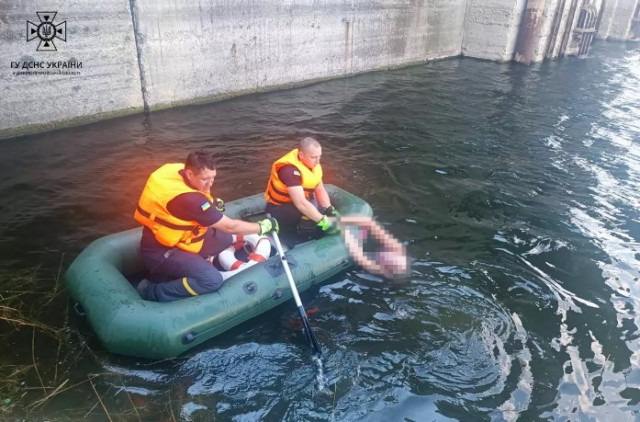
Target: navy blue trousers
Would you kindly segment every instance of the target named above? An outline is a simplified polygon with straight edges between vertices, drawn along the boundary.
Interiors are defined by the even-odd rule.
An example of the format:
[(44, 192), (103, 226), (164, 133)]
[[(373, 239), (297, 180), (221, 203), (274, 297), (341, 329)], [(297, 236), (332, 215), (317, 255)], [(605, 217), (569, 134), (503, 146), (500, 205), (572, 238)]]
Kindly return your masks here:
[[(291, 201), (279, 206), (268, 203), (265, 211), (278, 220), (280, 231), (285, 235), (307, 238), (320, 238), (323, 234), (320, 228), (316, 226), (316, 223), (303, 217), (301, 212), (295, 206)], [(318, 208), (317, 203), (313, 197), (310, 201)]]
[(141, 250), (141, 256), (146, 266), (151, 272), (150, 284), (140, 293), (144, 299), (163, 302), (214, 292), (223, 285), (223, 276), (205, 257), (218, 254), (232, 243), (232, 234), (215, 231), (212, 236), (206, 239), (202, 250), (207, 253), (198, 254), (189, 252), (176, 248), (160, 253), (146, 253)]

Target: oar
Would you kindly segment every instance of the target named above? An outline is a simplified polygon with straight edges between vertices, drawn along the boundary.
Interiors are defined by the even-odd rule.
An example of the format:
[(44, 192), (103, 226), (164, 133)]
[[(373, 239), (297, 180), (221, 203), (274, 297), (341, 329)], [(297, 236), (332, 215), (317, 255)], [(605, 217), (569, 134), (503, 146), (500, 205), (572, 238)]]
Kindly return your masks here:
[(305, 334), (311, 346), (318, 355), (322, 355), (322, 351), (318, 342), (311, 328), (304, 308), (302, 304), (298, 293), (297, 288), (290, 270), (288, 262), (282, 248), (278, 235), (275, 231), (271, 232), (275, 243), (277, 251), (280, 257), (296, 304), (298, 308), (303, 325)]

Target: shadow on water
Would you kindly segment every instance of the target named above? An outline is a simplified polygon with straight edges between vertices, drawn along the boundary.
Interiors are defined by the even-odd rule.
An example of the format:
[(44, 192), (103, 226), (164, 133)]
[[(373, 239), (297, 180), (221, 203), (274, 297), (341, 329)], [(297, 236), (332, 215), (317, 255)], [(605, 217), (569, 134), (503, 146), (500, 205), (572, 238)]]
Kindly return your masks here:
[[(19, 303), (39, 305), (20, 316), (44, 326), (5, 324), (2, 358), (4, 414), (13, 418), (151, 420), (368, 420), (635, 420), (640, 409), (638, 319), (640, 156), (638, 149), (640, 110), (639, 49), (619, 44), (596, 43), (590, 58), (565, 60), (529, 67), (456, 59), (211, 104), (123, 118), (72, 129), (8, 140), (0, 144), (0, 192), (3, 197), (0, 242), (5, 300), (19, 274), (29, 273), (30, 287)], [(157, 363), (105, 353), (88, 327), (67, 308), (67, 297), (55, 290), (57, 275), (94, 238), (133, 227), (132, 210), (148, 174), (163, 163), (183, 159), (188, 149), (205, 148), (220, 157), (214, 194), (228, 201), (264, 190), (270, 165), (302, 134), (315, 134), (322, 140), (325, 179), (366, 199), (389, 230), (406, 242), (412, 261), (412, 275), (402, 282), (389, 282), (355, 268), (302, 295), (313, 329), (325, 352), (322, 362), (313, 362), (292, 304), (283, 305), (237, 327), (178, 358)]]

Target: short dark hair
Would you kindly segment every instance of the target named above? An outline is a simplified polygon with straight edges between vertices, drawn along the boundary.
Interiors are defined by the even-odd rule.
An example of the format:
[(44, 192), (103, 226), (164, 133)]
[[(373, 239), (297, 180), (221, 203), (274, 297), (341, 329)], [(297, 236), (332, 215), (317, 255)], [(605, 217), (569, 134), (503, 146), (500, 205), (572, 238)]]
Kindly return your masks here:
[(185, 169), (189, 169), (196, 173), (200, 173), (203, 169), (216, 170), (216, 161), (214, 157), (210, 154), (203, 151), (196, 151), (189, 154), (185, 162)]

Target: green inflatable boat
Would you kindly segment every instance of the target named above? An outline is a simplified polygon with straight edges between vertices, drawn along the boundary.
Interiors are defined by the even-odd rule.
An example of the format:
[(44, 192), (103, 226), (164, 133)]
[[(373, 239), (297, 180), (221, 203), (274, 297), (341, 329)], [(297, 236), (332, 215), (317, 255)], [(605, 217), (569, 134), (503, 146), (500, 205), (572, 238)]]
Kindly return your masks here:
[[(141, 227), (100, 238), (91, 243), (74, 261), (65, 274), (65, 284), (72, 300), (81, 306), (89, 323), (106, 349), (111, 352), (137, 357), (157, 359), (174, 357), (290, 299), (292, 295), (280, 258), (273, 253), (266, 261), (252, 266), (228, 278), (221, 289), (213, 293), (165, 303), (145, 301), (138, 294), (130, 281), (145, 271), (137, 252), (141, 235)], [(303, 291), (350, 267), (352, 262), (339, 234), (295, 245), (285, 253), (298, 289)], [(372, 215), (371, 207), (364, 200), (335, 186), (326, 185), (332, 204), (343, 214)], [(233, 218), (243, 218), (263, 212), (266, 204), (262, 193), (227, 203), (225, 214)]]

